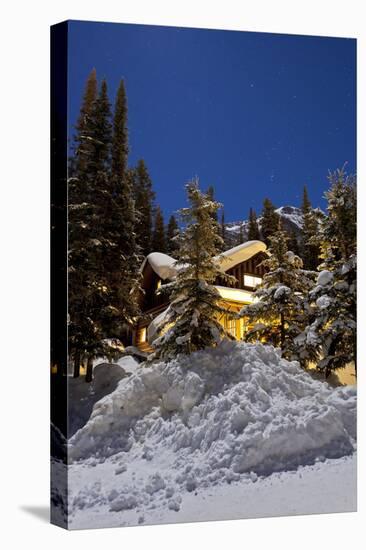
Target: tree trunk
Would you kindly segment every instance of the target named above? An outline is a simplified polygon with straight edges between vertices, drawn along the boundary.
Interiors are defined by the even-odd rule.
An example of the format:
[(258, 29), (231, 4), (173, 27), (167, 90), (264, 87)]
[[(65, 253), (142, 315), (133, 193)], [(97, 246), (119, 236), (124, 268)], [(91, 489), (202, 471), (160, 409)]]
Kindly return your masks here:
[[(332, 340), (327, 352), (328, 356), (332, 356), (335, 354), (338, 341), (338, 338), (335, 338)], [(328, 362), (326, 367), (325, 370), (325, 379), (327, 379), (330, 375), (334, 369), (332, 367), (332, 362), (333, 364), (332, 360), (330, 363)]]
[(90, 355), (89, 354), (87, 361), (86, 373), (85, 382), (89, 383), (90, 382), (92, 381), (93, 377), (93, 357)]
[(80, 353), (81, 352), (77, 351), (74, 356), (74, 366), (73, 377), (76, 378), (80, 376)]

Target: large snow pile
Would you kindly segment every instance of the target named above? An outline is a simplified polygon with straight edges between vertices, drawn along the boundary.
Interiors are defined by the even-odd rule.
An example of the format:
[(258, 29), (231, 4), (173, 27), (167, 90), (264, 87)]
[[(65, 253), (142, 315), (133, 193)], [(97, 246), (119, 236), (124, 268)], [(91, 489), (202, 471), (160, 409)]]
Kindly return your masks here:
[(86, 424), (92, 412), (94, 405), (101, 399), (115, 390), (120, 380), (127, 376), (132, 366), (138, 365), (132, 357), (125, 357), (116, 364), (103, 362), (95, 366), (93, 370), (93, 379), (91, 383), (86, 383), (84, 377), (73, 378), (69, 378), (68, 383), (68, 413), (69, 425), (68, 427), (69, 435), (73, 435), (77, 430)]
[[(69, 441), (68, 506), (71, 528), (128, 525), (226, 517), (222, 510), (228, 506), (228, 517), (250, 517), (245, 503), (248, 498), (256, 516), (263, 514), (263, 502), (270, 500), (267, 516), (293, 512), (354, 510), (355, 474), (351, 473), (352, 484), (344, 481), (332, 498), (329, 492), (338, 476), (324, 477), (335, 462), (341, 460), (340, 473), (354, 450), (356, 433), (356, 393), (353, 387), (331, 388), (327, 383), (315, 380), (295, 363), (284, 361), (273, 347), (225, 341), (217, 347), (168, 362), (138, 367), (133, 374), (121, 380), (115, 390), (95, 404), (90, 419)], [(308, 502), (295, 506), (307, 467), (312, 468), (309, 472), (311, 487), (320, 487), (316, 468), (323, 464), (321, 479), (326, 478), (324, 498), (319, 500), (312, 488), (306, 492)], [(282, 509), (271, 495), (279, 495), (282, 484), (289, 488), (285, 496), (289, 506)], [(338, 509), (333, 501), (341, 496), (343, 500)], [(202, 515), (196, 513), (202, 506)]]
[[(325, 383), (313, 379), (294, 362), (289, 362), (281, 358), (279, 352), (270, 346), (224, 341), (216, 348), (180, 357), (168, 363), (155, 363), (120, 381), (115, 391), (96, 403), (88, 423), (76, 433), (70, 441), (70, 459), (75, 461), (92, 457), (99, 460), (120, 452), (150, 461), (156, 456), (165, 455), (170, 476), (174, 473), (175, 481), (191, 487), (202, 486), (216, 479), (235, 480), (241, 473), (250, 472), (266, 475), (273, 472), (311, 463), (320, 458), (336, 458), (353, 452), (356, 433), (356, 390), (351, 387), (331, 388)], [(165, 486), (164, 471), (160, 471), (157, 483)]]

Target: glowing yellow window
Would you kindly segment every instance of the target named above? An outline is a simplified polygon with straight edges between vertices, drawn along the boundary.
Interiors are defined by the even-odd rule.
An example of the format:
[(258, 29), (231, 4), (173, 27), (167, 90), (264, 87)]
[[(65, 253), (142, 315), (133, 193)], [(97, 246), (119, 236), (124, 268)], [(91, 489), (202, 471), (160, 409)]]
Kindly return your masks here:
[(236, 320), (234, 319), (228, 319), (227, 322), (227, 330), (232, 336), (236, 337)]
[(147, 331), (146, 327), (145, 327), (141, 329), (139, 335), (139, 342), (141, 343), (146, 342), (147, 335)]
[(262, 280), (262, 278), (261, 277), (245, 274), (244, 275), (244, 286), (247, 287), (251, 288), (255, 288), (261, 284)]

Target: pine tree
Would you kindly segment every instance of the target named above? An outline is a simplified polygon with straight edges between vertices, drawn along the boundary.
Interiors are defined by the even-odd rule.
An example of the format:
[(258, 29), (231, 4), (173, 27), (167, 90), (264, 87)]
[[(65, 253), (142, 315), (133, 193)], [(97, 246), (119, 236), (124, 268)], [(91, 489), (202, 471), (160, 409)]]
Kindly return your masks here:
[(154, 228), (152, 239), (152, 251), (157, 252), (166, 253), (166, 241), (164, 221), (162, 212), (160, 207), (158, 205), (156, 208)]
[(220, 226), (221, 238), (222, 242), (221, 243), (219, 246), (219, 251), (221, 252), (225, 250), (227, 246), (226, 228), (225, 219), (225, 214), (223, 209), (222, 208), (221, 219), (221, 228)]
[(261, 223), (261, 233), (263, 241), (269, 246), (270, 244), (270, 237), (277, 232), (279, 220), (280, 219), (278, 214), (275, 210), (275, 207), (269, 198), (265, 198), (263, 204), (262, 216)]
[(96, 70), (93, 68), (87, 79), (82, 103), (77, 123), (75, 127), (76, 133), (74, 137), (73, 150), (73, 154), (70, 159), (69, 166), (70, 166), (69, 173), (71, 178), (77, 170), (78, 175), (86, 168), (85, 164), (90, 157), (90, 149), (92, 146), (89, 140), (91, 137), (91, 117), (95, 106), (95, 102), (97, 98), (98, 88)]
[(124, 178), (127, 170), (128, 152), (128, 139), (127, 116), (128, 111), (127, 108), (127, 100), (125, 87), (123, 79), (121, 81), (117, 93), (114, 113), (113, 130), (112, 153), (112, 174), (116, 176), (120, 181)]
[(316, 213), (313, 209), (308, 196), (307, 187), (304, 185), (302, 208), (303, 221), (301, 235), (301, 255), (304, 262), (304, 266), (308, 269), (315, 270), (319, 264), (319, 258), (320, 250), (316, 240), (317, 240), (318, 226), (318, 218)]
[[(215, 191), (213, 186), (211, 184), (208, 188), (206, 193), (209, 198), (211, 201), (215, 201)], [(218, 222), (218, 212), (216, 211), (214, 212), (213, 212), (212, 216), (215, 221)]]
[(169, 308), (161, 329), (171, 327), (153, 344), (157, 351), (153, 358), (171, 359), (180, 353), (187, 354), (207, 347), (216, 345), (225, 332), (217, 319), (217, 315), (227, 311), (219, 305), (220, 296), (213, 285), (217, 277), (223, 275), (215, 258), (222, 245), (217, 223), (213, 220), (212, 214), (217, 211), (220, 205), (201, 192), (198, 185), (198, 180), (194, 180), (186, 185), (190, 207), (181, 209), (180, 213), (182, 220), (187, 226), (182, 234), (176, 256), (177, 260), (178, 274), (170, 286), (171, 295)]
[(136, 239), (141, 251), (141, 255), (145, 256), (152, 252), (152, 228), (153, 206), (155, 195), (152, 188), (152, 184), (145, 162), (141, 159), (138, 163), (133, 173), (135, 202), (136, 208)]
[(112, 185), (110, 192), (106, 197), (105, 223), (106, 222), (105, 234), (110, 242), (115, 244), (104, 257), (105, 268), (108, 274), (109, 286), (113, 299), (113, 307), (109, 311), (109, 317), (106, 321), (109, 337), (120, 337), (120, 331), (128, 330), (131, 326), (138, 313), (137, 296), (139, 285), (139, 257), (135, 231), (136, 221), (133, 182), (127, 169), (128, 155), (127, 102), (125, 87), (122, 79), (118, 89), (115, 106), (113, 128), (111, 177)]
[(174, 215), (171, 215), (168, 224), (166, 232), (167, 242), (167, 253), (174, 256), (176, 251), (178, 247), (179, 227), (176, 219)]
[(102, 321), (105, 310), (109, 307), (108, 290), (105, 271), (101, 268), (104, 250), (103, 239), (103, 229), (100, 224), (103, 205), (103, 198), (109, 191), (110, 150), (111, 138), (110, 112), (106, 84), (103, 80), (99, 96), (90, 104), (95, 75), (94, 74), (88, 79), (82, 112), (87, 113), (75, 139), (75, 151), (72, 174), (68, 182), (69, 192), (69, 347), (75, 366), (75, 377), (79, 374), (80, 362), (85, 359), (87, 363), (87, 373), (86, 380), (90, 382), (92, 375), (92, 361), (94, 356), (103, 351), (103, 330)]
[(240, 315), (245, 318), (252, 327), (244, 336), (247, 341), (263, 340), (268, 343), (280, 347), (285, 358), (294, 359), (296, 355), (294, 340), (302, 331), (306, 322), (306, 318), (303, 313), (303, 305), (304, 297), (311, 286), (313, 279), (312, 273), (302, 270), (302, 260), (289, 249), (287, 245), (288, 238), (286, 232), (279, 226), (278, 230), (269, 237), (270, 246), (269, 251), (270, 255), (262, 264), (269, 269), (264, 276), (261, 286), (256, 290), (254, 295), (255, 301), (241, 310)]
[(241, 222), (239, 227), (239, 231), (237, 244), (239, 245), (243, 243), (245, 241), (244, 230), (244, 224), (245, 223)]
[(100, 89), (91, 118), (92, 136), (91, 134), (92, 154), (89, 161), (91, 176), (101, 173), (109, 175), (111, 166), (111, 147), (112, 135), (111, 108), (108, 96), (107, 83), (103, 78)]
[(260, 240), (260, 236), (257, 219), (256, 212), (251, 207), (250, 209), (249, 215), (248, 232), (248, 241), (256, 240)]
[(79, 375), (81, 361), (87, 361), (86, 382), (92, 379), (93, 358), (106, 352), (106, 338), (119, 337), (133, 322), (138, 312), (137, 297), (139, 279), (134, 228), (135, 218), (132, 181), (127, 170), (128, 140), (127, 123), (127, 106), (125, 90), (122, 81), (117, 94), (112, 132), (112, 118), (106, 80), (102, 81), (99, 93), (95, 98), (96, 76), (94, 71), (88, 79), (75, 139), (75, 153), (71, 163), (72, 169), (69, 181), (69, 312), (70, 320), (69, 335), (70, 353), (74, 360), (75, 376)]
[(297, 235), (295, 230), (292, 230), (288, 232), (288, 249), (297, 255), (300, 255), (300, 249)]
[(307, 186), (305, 185), (304, 184), (303, 191), (302, 209), (302, 213), (304, 214), (309, 211), (312, 207), (308, 194)]
[(329, 174), (331, 187), (325, 194), (328, 202), (327, 209), (328, 216), (324, 218), (321, 229), (322, 252), (324, 263), (320, 266), (322, 270), (318, 277), (317, 283), (309, 293), (308, 301), (311, 314), (307, 325), (303, 332), (297, 339), (298, 353), (308, 361), (312, 360), (317, 362), (317, 367), (327, 378), (333, 370), (343, 368), (353, 361), (357, 365), (356, 350), (356, 225), (356, 177), (352, 175), (347, 175), (344, 168)]

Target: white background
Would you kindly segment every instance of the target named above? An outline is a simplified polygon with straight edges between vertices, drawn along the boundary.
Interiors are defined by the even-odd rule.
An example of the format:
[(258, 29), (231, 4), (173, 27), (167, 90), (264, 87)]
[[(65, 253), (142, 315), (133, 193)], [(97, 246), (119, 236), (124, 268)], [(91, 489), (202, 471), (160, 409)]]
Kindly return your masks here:
[[(359, 50), (359, 180), (360, 214), (365, 208), (365, 159), (365, 72), (365, 35), (361, 1), (352, 0), (344, 1), (332, 0), (214, 1), (106, 0), (14, 1), (2, 0), (0, 37), (1, 73), (0, 103), (1, 177), (0, 183), (1, 287), (0, 419), (1, 425), (0, 537), (3, 548), (35, 548), (70, 549), (84, 547), (91, 549), (116, 545), (137, 549), (192, 548), (226, 548), (230, 547), (295, 549), (361, 548), (365, 519), (364, 464), (365, 395), (364, 357), (365, 293), (359, 284), (360, 398), (359, 513), (352, 514), (264, 519), (198, 524), (67, 532), (46, 523), (49, 487), (49, 397), (48, 378), (49, 336), (49, 25), (65, 19), (74, 19), (163, 24), (172, 25), (357, 37)], [(363, 234), (365, 230), (364, 215), (359, 217), (360, 280), (365, 279)]]

